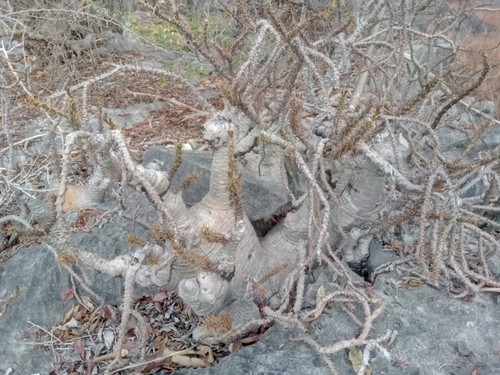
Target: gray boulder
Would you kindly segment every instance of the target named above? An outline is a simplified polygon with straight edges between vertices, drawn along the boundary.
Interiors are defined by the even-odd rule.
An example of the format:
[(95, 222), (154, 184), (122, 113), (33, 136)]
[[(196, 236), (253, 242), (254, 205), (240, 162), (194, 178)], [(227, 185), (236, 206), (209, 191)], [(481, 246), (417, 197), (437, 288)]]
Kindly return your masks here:
[[(385, 310), (375, 322), (373, 330), (369, 337), (375, 339), (382, 336), (389, 330), (398, 330), (395, 341), (387, 349), (392, 357), (388, 360), (379, 351), (372, 351), (369, 360), (373, 374), (402, 375), (470, 375), (475, 368), (482, 374), (500, 374), (500, 358), (498, 344), (500, 311), (495, 300), (486, 294), (482, 294), (469, 301), (451, 299), (443, 292), (424, 285), (403, 289), (394, 287), (391, 281), (397, 274), (385, 274), (378, 279), (375, 289), (386, 304)], [(184, 369), (173, 373), (177, 375), (232, 375), (289, 374), (326, 375), (330, 373), (325, 364), (311, 347), (299, 339), (304, 335), (296, 330), (286, 330), (276, 324), (264, 334), (258, 343), (244, 348), (221, 360), (212, 367), (203, 369)], [(326, 309), (322, 315), (311, 324), (311, 335), (321, 346), (329, 346), (337, 341), (351, 338), (359, 334), (359, 328), (340, 308), (339, 304), (334, 304), (331, 310)], [(348, 358), (348, 349), (330, 356), (339, 375), (356, 375)], [(362, 314), (357, 307), (355, 314), (360, 318)]]

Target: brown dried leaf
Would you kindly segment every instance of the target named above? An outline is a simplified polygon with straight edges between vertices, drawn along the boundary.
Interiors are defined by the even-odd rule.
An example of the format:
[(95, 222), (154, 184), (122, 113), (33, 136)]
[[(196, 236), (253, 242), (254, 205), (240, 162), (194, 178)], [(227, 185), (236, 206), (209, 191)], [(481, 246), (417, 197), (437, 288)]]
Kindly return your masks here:
[(104, 315), (107, 320), (114, 321), (117, 319), (116, 309), (115, 307), (111, 305), (107, 305), (102, 310)]
[(157, 362), (154, 361), (150, 363), (151, 359), (147, 359), (150, 357), (145, 357), (145, 361), (146, 360), (149, 362), (146, 367), (143, 373), (148, 374), (149, 374), (153, 371), (161, 370), (163, 366), (162, 362), (161, 361)]
[(175, 341), (177, 342), (169, 342), (168, 345), (167, 349), (169, 349), (171, 351), (181, 351), (181, 349), (184, 345), (185, 344), (179, 341)]
[(70, 309), (65, 315), (62, 322), (63, 325), (69, 321), (73, 316), (75, 312), (76, 312), (78, 307), (74, 305), (70, 308)]
[(311, 314), (303, 321), (306, 322), (310, 322), (318, 318), (321, 314), (326, 305), (326, 302), (324, 303), (321, 302), (322, 298), (326, 296), (325, 290), (323, 285), (321, 285), (318, 290), (317, 293), (316, 300), (316, 304), (315, 308)]
[(198, 351), (199, 355), (203, 356), (208, 362), (208, 363), (213, 364), (214, 360), (213, 352), (210, 346), (201, 345), (198, 347)]
[(134, 342), (129, 340), (123, 344), (122, 347), (124, 349), (131, 351), (137, 348), (137, 344)]
[(61, 294), (61, 298), (63, 302), (66, 302), (74, 298), (74, 294), (72, 288), (67, 288), (69, 289), (65, 289)]
[(237, 340), (229, 345), (229, 349), (231, 353), (233, 353), (239, 350), (243, 347), (241, 340)]
[[(201, 358), (194, 357), (190, 357), (186, 355), (176, 355), (172, 356), (172, 362), (173, 362), (180, 365), (185, 367), (198, 368), (203, 368), (209, 366), (209, 364), (205, 359)], [(195, 352), (192, 353), (195, 354)]]
[(91, 216), (101, 216), (102, 214), (102, 212), (98, 210), (94, 209), (88, 209), (90, 210), (86, 210), (86, 214), (90, 215)]
[(166, 347), (166, 343), (168, 339), (168, 337), (166, 336), (157, 336), (153, 341), (153, 347), (158, 350), (161, 351), (163, 351)]
[(176, 352), (166, 349), (162, 352), (164, 356), (171, 356), (172, 362), (180, 365), (186, 367), (197, 368), (210, 366), (214, 362), (213, 354), (211, 348), (204, 346), (200, 346), (201, 351), (197, 351), (190, 349), (184, 350)]
[(84, 304), (88, 310), (93, 311), (97, 306), (91, 299), (90, 297), (86, 296), (82, 296), (81, 299)]
[(420, 286), (425, 284), (426, 283), (422, 281), (417, 279), (411, 279), (408, 281), (408, 285), (413, 286)]
[(377, 299), (378, 295), (378, 294), (377, 290), (370, 288), (371, 289), (366, 289), (365, 292), (366, 296), (372, 299)]
[(262, 335), (256, 335), (252, 336), (249, 336), (240, 340), (242, 344), (247, 345), (248, 345), (252, 344), (256, 342), (260, 339)]
[(127, 331), (131, 329), (135, 329), (137, 326), (137, 321), (135, 317), (131, 316), (127, 323), (126, 328)]
[(168, 295), (166, 292), (163, 291), (158, 293), (153, 297), (153, 301), (158, 302), (160, 302), (166, 299), (167, 299)]
[(86, 309), (80, 306), (79, 305), (79, 310), (74, 314), (74, 318), (78, 321), (84, 321), (85, 315), (89, 312)]
[[(349, 352), (349, 359), (355, 372), (358, 373), (362, 365), (363, 361), (363, 352), (360, 350), (355, 348), (351, 348)], [(371, 375), (371, 368), (368, 364), (365, 369), (364, 374), (365, 375)]]
[(163, 312), (163, 307), (160, 302), (156, 301), (154, 302), (155, 308), (156, 310), (161, 313)]
[(74, 346), (76, 351), (80, 356), (82, 360), (85, 360), (85, 344), (83, 339), (79, 338), (74, 341)]
[[(145, 362), (149, 362), (154, 361), (157, 363), (161, 363), (163, 357), (166, 355), (164, 351), (159, 350), (154, 353), (154, 354), (147, 356), (145, 356), (144, 359)], [(156, 362), (155, 360), (159, 359)]]

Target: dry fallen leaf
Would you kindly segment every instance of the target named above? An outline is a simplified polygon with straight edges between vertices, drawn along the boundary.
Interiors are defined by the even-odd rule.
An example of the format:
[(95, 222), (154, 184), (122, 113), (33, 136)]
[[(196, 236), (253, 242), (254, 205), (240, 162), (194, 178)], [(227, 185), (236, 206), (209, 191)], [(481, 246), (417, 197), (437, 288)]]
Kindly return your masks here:
[(108, 305), (103, 308), (103, 314), (107, 320), (114, 321), (118, 319), (118, 315), (115, 307), (111, 305)]
[(172, 362), (180, 365), (186, 367), (197, 368), (201, 368), (210, 366), (214, 361), (213, 353), (210, 347), (206, 346), (200, 346), (198, 351), (190, 349), (181, 351), (177, 353), (165, 348), (163, 352), (164, 357), (171, 354)]
[(154, 302), (155, 308), (156, 310), (161, 313), (163, 312), (163, 308), (161, 304), (159, 303), (161, 302), (156, 301)]
[(155, 337), (152, 344), (155, 349), (160, 350), (164, 350), (166, 346), (166, 341), (168, 340), (168, 336), (159, 336)]
[(70, 288), (69, 288), (65, 290), (61, 293), (61, 298), (63, 302), (66, 302), (74, 298), (74, 294), (72, 289)]
[(79, 310), (74, 314), (74, 319), (76, 319), (78, 321), (84, 322), (88, 321), (88, 310), (80, 306), (78, 306)]
[(229, 349), (231, 353), (233, 353), (239, 350), (243, 347), (241, 340), (237, 340), (229, 345)]
[(136, 318), (132, 316), (131, 316), (128, 321), (126, 326), (126, 330), (134, 329), (136, 328), (138, 324)]
[(377, 290), (376, 290), (372, 288), (369, 288), (365, 290), (365, 292), (366, 296), (373, 299), (377, 299), (378, 294)]
[(82, 296), (81, 299), (85, 306), (86, 306), (87, 310), (92, 311), (98, 306), (92, 301), (90, 297), (86, 296)]
[[(349, 359), (356, 374), (358, 373), (362, 365), (363, 361), (363, 352), (360, 350), (356, 348), (351, 348), (349, 352)], [(368, 364), (365, 369), (364, 374), (365, 375), (371, 375), (371, 368)]]
[(326, 305), (326, 302), (321, 302), (322, 298), (326, 296), (325, 290), (323, 285), (321, 285), (318, 290), (317, 292), (316, 301), (316, 306), (312, 313), (303, 321), (308, 322), (310, 322), (318, 318), (321, 314)]
[(202, 355), (211, 365), (214, 361), (213, 352), (210, 346), (201, 345), (198, 347), (198, 351), (199, 355)]
[(73, 305), (70, 309), (65, 315), (62, 322), (64, 324), (66, 323), (71, 319), (78, 309), (78, 306)]
[(81, 198), (84, 194), (85, 188), (84, 186), (76, 185), (68, 185), (67, 188), (64, 199), (63, 209), (69, 211), (67, 210), (75, 211), (84, 206), (81, 203)]
[(209, 366), (209, 364), (204, 359), (196, 357), (192, 357), (185, 355), (176, 355), (172, 356), (172, 362), (173, 362), (180, 365), (185, 367), (198, 368), (203, 368)]
[(132, 351), (132, 350), (137, 348), (137, 344), (134, 342), (129, 340), (123, 344), (122, 347), (124, 349), (129, 350), (127, 351)]
[(408, 285), (413, 286), (420, 286), (426, 284), (422, 281), (417, 279), (411, 279), (408, 281)]
[(166, 292), (163, 291), (158, 293), (153, 297), (153, 301), (158, 302), (160, 302), (166, 299), (167, 299), (168, 295)]
[(260, 339), (262, 335), (252, 335), (254, 336), (249, 336), (245, 338), (241, 339), (241, 343), (247, 345), (255, 343)]
[(82, 360), (85, 360), (85, 346), (84, 339), (83, 341), (80, 337), (73, 342), (76, 351), (80, 356)]

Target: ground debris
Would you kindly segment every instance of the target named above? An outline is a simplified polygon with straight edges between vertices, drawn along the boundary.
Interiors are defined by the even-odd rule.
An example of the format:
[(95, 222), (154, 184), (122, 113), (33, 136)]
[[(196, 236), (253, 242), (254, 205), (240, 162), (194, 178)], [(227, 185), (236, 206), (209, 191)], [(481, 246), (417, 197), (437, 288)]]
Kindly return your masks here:
[[(204, 367), (212, 365), (215, 361), (229, 354), (229, 349), (226, 345), (203, 346), (192, 340), (192, 331), (201, 320), (185, 305), (177, 294), (163, 290), (152, 296), (143, 296), (135, 300), (131, 308), (144, 319), (147, 337), (144, 346), (141, 347), (141, 327), (134, 314), (130, 317), (120, 355), (125, 361), (119, 372), (123, 374), (132, 373), (150, 374), (160, 370), (169, 373), (181, 367)], [(49, 375), (78, 374), (99, 374), (104, 372), (111, 361), (115, 358), (114, 347), (119, 335), (121, 309), (111, 305), (94, 306), (87, 297), (81, 297), (86, 305), (78, 304), (70, 306), (60, 324), (48, 329), (34, 325), (38, 330), (23, 336), (34, 341), (45, 350), (50, 350), (59, 360), (53, 365)]]

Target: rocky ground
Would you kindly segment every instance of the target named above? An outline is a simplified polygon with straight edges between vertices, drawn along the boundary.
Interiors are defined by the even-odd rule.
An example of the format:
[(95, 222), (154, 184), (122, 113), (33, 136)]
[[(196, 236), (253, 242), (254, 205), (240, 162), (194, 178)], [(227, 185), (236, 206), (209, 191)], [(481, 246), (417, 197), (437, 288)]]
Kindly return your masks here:
[[(54, 261), (53, 255), (42, 246), (27, 246), (0, 267), (3, 294), (19, 286), (19, 295), (8, 304), (0, 326), (0, 369), (5, 372), (10, 368), (20, 374), (48, 373), (52, 368), (54, 374), (77, 372), (82, 358), (96, 358), (95, 352), (106, 353), (105, 336), (115, 337), (118, 321), (112, 315), (121, 300), (123, 289), (121, 280), (93, 273), (89, 277), (96, 290), (105, 300), (102, 310), (106, 312), (96, 323), (92, 331), (88, 324), (94, 318), (73, 299), (71, 279)], [(417, 278), (403, 278), (396, 272), (379, 275), (373, 286), (367, 285), (386, 305), (384, 312), (375, 322), (371, 338), (382, 337), (389, 329), (398, 331), (394, 340), (387, 348), (390, 358), (375, 350), (371, 354), (372, 374), (485, 375), (500, 373), (500, 314), (498, 294), (487, 292), (468, 299), (452, 299), (446, 293), (422, 284)], [(302, 334), (294, 330), (287, 331), (276, 324), (261, 336), (261, 332), (231, 347), (213, 347), (213, 353), (219, 361), (204, 369), (185, 369), (174, 372), (182, 374), (328, 374), (329, 370), (315, 352), (301, 340)], [(198, 319), (186, 316), (181, 303), (159, 290), (143, 290), (138, 288), (135, 293), (137, 310), (146, 317), (150, 327), (147, 358), (163, 345), (178, 350), (196, 345), (188, 335)], [(133, 251), (125, 237), (128, 232), (147, 239), (147, 229), (155, 215), (153, 205), (139, 193), (129, 199), (126, 211), (108, 223), (97, 224), (89, 233), (74, 232), (74, 243), (83, 249), (95, 251), (106, 258)], [(355, 336), (360, 328), (353, 319), (343, 312), (340, 305), (333, 304), (309, 326), (311, 335), (323, 346)], [(211, 153), (206, 152), (187, 153), (179, 178), (193, 169), (199, 170), (201, 178), (199, 188), (188, 192), (185, 200), (193, 202), (202, 197), (208, 178)], [(274, 198), (276, 187), (263, 185), (260, 191), (251, 190), (253, 175), (247, 173), (246, 199), (257, 199), (271, 212), (279, 208), (280, 202)], [(333, 290), (336, 276), (329, 271), (321, 268), (314, 271), (305, 301), (311, 303), (322, 284), (327, 291)], [(372, 252), (370, 258), (372, 268), (398, 258), (394, 249), (380, 247)], [(346, 350), (332, 357), (340, 374), (355, 374)], [(168, 163), (173, 155), (158, 148), (146, 152), (145, 159), (162, 158)], [(491, 272), (500, 279), (500, 258), (496, 255), (490, 261)], [(95, 209), (102, 216), (116, 208), (109, 203)], [(132, 325), (130, 333), (130, 349), (133, 354), (136, 327)], [(405, 238), (411, 241), (412, 225), (407, 225)], [(99, 344), (99, 329), (103, 346), (98, 350), (89, 343)], [(165, 371), (179, 368), (175, 363), (164, 366)], [(362, 320), (362, 312), (355, 308), (352, 312)], [(88, 295), (85, 290), (78, 289), (79, 296)], [(77, 308), (67, 315), (73, 305)], [(83, 297), (83, 303), (91, 303)], [(226, 357), (230, 350), (236, 351)], [(256, 207), (254, 213), (263, 208)]]
[[(0, 258), (0, 309), (4, 309), (0, 318), (0, 374), (81, 374), (82, 359), (110, 354), (109, 341), (115, 337), (118, 324), (116, 316), (123, 292), (122, 280), (93, 273), (88, 275), (98, 294), (104, 298), (99, 317), (88, 312), (101, 303), (87, 296), (86, 290), (74, 289), (69, 275), (57, 265), (52, 254), (43, 245), (26, 244), (18, 253)], [(467, 299), (453, 299), (444, 292), (422, 284), (417, 278), (404, 278), (396, 271), (379, 276), (373, 285), (366, 286), (386, 303), (384, 312), (376, 321), (370, 338), (382, 337), (389, 329), (398, 333), (387, 348), (390, 358), (375, 350), (370, 354), (371, 373), (393, 375), (500, 375), (500, 299), (497, 292), (486, 292)], [(187, 102), (184, 88), (150, 75), (137, 73), (133, 80), (126, 76), (108, 82), (103, 91), (92, 93), (89, 105), (99, 107), (104, 98), (106, 103), (105, 113), (124, 129), (133, 156), (138, 160), (162, 159), (169, 163), (172, 154), (157, 146), (170, 146), (180, 141), (189, 149), (200, 150), (187, 153), (178, 178), (194, 170), (199, 172), (200, 180), (183, 198), (192, 205), (206, 193), (211, 154), (200, 138), (200, 126), (207, 116), (178, 105), (177, 101)], [(229, 347), (212, 347), (213, 358), (198, 351), (197, 356), (212, 367), (182, 370), (176, 361), (165, 364), (162, 373), (191, 374), (330, 374), (320, 357), (301, 339), (302, 333), (275, 325)], [(74, 244), (110, 258), (133, 250), (126, 237), (128, 233), (148, 238), (150, 225), (156, 214), (151, 204), (142, 194), (132, 194), (125, 210), (119, 214), (116, 204), (108, 202), (75, 218)], [(162, 290), (142, 290), (137, 288), (135, 308), (148, 320), (149, 339), (146, 356), (154, 359), (154, 352), (166, 347), (176, 351), (196, 345), (188, 335), (197, 321), (174, 295)], [(248, 170), (245, 174), (245, 197), (249, 216), (253, 219), (272, 216), (284, 203), (285, 193)], [(359, 332), (360, 326), (335, 303), (310, 325), (310, 333), (322, 346), (353, 337)], [(148, 51), (137, 52), (126, 48), (119, 57), (129, 62), (160, 68), (165, 60), (183, 67), (187, 62), (199, 65), (191, 54), (170, 54)], [(15, 140), (21, 142), (29, 132), (41, 132), (40, 112), (30, 107), (20, 106), (13, 109), (13, 120), (20, 125), (14, 134)], [(328, 292), (334, 287), (335, 275), (319, 267), (313, 273), (306, 300), (311, 302), (322, 284)], [(212, 76), (204, 75), (195, 81), (204, 96), (217, 108), (222, 108), (222, 101), (217, 91), (218, 83)], [(369, 256), (373, 267), (398, 258), (395, 249), (380, 246)], [(332, 357), (339, 374), (355, 374), (348, 350)], [(463, 134), (442, 133), (452, 153), (461, 143)], [(34, 90), (41, 91), (50, 79), (48, 72), (35, 72)], [(497, 253), (489, 262), (494, 277), (500, 279), (500, 258)], [(133, 355), (136, 326), (131, 325), (129, 352)], [(499, 143), (499, 129), (495, 128), (487, 142)], [(415, 232), (410, 222), (404, 230), (410, 243)], [(96, 362), (92, 375), (104, 369)], [(362, 311), (354, 310), (354, 315), (362, 319)], [(196, 70), (207, 71), (207, 67), (195, 66)], [(160, 369), (151, 365), (150, 373)]]

